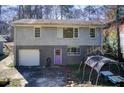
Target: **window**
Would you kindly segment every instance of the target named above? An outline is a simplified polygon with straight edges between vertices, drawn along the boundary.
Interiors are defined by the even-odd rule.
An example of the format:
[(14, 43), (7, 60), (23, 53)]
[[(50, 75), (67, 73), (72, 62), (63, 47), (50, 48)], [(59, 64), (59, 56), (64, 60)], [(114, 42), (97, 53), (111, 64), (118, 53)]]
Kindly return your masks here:
[(78, 38), (78, 28), (63, 28), (63, 38)]
[(76, 56), (80, 55), (80, 48), (78, 47), (68, 47), (67, 50), (68, 55), (71, 56)]
[(73, 38), (73, 28), (63, 28), (63, 34), (64, 36), (62, 37), (67, 38)]
[(74, 28), (74, 37), (77, 38), (78, 38), (78, 28)]
[(40, 28), (35, 28), (35, 37), (40, 37)]
[(95, 38), (96, 34), (95, 36), (96, 32), (95, 34), (95, 28), (90, 28), (90, 36), (91, 38)]

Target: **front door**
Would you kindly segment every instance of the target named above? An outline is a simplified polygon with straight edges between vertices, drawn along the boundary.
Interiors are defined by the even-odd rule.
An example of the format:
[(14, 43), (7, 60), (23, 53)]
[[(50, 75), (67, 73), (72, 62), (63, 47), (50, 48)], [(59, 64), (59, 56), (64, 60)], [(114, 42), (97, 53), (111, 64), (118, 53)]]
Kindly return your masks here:
[(56, 65), (62, 64), (62, 49), (60, 48), (55, 48), (54, 51), (54, 64), (58, 64)]

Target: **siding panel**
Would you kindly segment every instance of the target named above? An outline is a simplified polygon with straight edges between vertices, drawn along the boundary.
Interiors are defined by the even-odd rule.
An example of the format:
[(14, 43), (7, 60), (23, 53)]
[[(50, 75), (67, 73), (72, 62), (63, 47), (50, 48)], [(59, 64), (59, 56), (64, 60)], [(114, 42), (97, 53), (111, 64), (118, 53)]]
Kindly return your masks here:
[[(97, 32), (99, 32), (97, 29), (96, 34), (96, 38), (92, 39), (90, 37), (89, 32), (89, 28), (87, 27), (83, 28), (85, 27), (80, 27), (79, 30), (79, 36), (80, 34), (79, 38), (71, 39), (66, 39), (64, 38), (58, 39), (58, 37), (62, 37), (63, 33), (60, 27), (59, 29), (61, 30), (61, 32), (57, 32), (58, 30), (57, 30), (58, 28), (56, 27), (42, 27), (42, 37), (34, 38), (34, 32), (33, 27), (16, 27), (16, 35), (17, 35), (16, 37), (17, 45), (97, 45), (101, 44), (99, 42), (99, 33)], [(59, 34), (59, 35), (56, 34), (60, 33)]]
[(63, 31), (62, 30), (64, 29), (60, 28), (57, 28), (57, 38), (63, 38)]

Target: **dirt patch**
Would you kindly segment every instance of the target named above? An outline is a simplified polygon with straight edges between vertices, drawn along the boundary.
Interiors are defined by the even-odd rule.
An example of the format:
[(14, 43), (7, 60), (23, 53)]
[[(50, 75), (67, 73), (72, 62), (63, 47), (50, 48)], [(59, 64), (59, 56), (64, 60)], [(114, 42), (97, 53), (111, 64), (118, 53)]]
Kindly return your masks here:
[[(23, 86), (30, 87), (92, 87), (96, 86), (91, 83), (93, 82), (81, 82), (82, 72), (81, 73), (77, 73), (78, 69), (78, 66), (65, 66), (46, 68), (40, 68), (34, 67), (30, 68), (26, 67), (15, 68), (13, 65), (12, 55), (9, 56), (0, 62), (0, 77), (1, 75), (10, 79), (10, 81), (9, 85), (6, 86), (9, 87), (25, 87)], [(88, 75), (89, 69), (86, 69), (86, 71), (85, 78), (88, 79)], [(96, 79), (91, 79), (94, 80)]]
[(52, 68), (46, 69), (48, 68), (43, 69), (39, 68), (24, 68), (26, 69), (22, 68), (18, 68), (18, 70), (28, 82), (29, 83), (25, 86), (28, 87), (61, 87), (66, 85), (67, 77), (62, 68), (61, 67), (59, 68)]
[[(100, 77), (98, 82), (96, 86), (96, 82), (97, 74), (94, 70), (90, 79), (90, 82), (89, 79), (90, 70), (92, 70), (88, 67), (86, 67), (85, 72), (84, 79), (83, 76), (83, 71), (82, 67), (79, 73), (78, 70), (78, 66), (67, 66), (65, 67), (65, 71), (67, 75), (67, 80), (66, 87), (102, 87), (100, 86), (104, 87), (108, 87), (109, 86), (110, 87), (115, 86), (111, 84), (111, 83)], [(74, 69), (72, 68), (74, 67)]]

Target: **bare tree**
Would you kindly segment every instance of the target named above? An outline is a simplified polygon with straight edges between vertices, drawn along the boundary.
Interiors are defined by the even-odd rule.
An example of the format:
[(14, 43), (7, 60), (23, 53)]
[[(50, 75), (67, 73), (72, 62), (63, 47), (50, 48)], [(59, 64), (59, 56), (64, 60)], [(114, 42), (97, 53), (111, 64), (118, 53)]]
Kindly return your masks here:
[(0, 4), (0, 22), (1, 20), (1, 8), (2, 6)]
[(53, 7), (52, 5), (45, 5), (44, 7), (43, 5), (44, 11), (44, 19), (51, 19), (52, 15), (52, 11)]
[(61, 19), (68, 19), (72, 18), (72, 13), (73, 15), (72, 10), (73, 6), (74, 7), (73, 5), (61, 5), (59, 6), (60, 10)]

